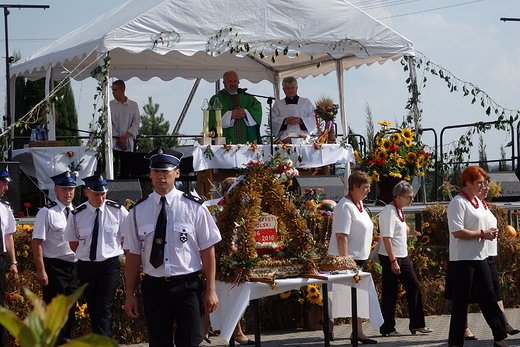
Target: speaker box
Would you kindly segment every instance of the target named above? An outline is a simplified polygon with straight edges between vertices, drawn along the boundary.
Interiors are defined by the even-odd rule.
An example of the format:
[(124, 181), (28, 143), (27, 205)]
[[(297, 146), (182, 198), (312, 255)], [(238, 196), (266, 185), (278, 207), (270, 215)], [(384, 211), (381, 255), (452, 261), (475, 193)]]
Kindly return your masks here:
[(498, 198), (494, 198), (493, 201), (511, 201), (520, 200), (520, 182), (515, 172), (511, 171), (502, 171), (500, 172), (492, 172), (488, 173), (490, 179), (495, 181), (500, 184), (502, 189), (501, 192), (502, 196)]
[(2, 162), (8, 165), (8, 169), (11, 180), (9, 184), (9, 188), (5, 194), (3, 198), (4, 200), (8, 201), (12, 208), (15, 216), (16, 216), (18, 212), (22, 211), (21, 201), (20, 170), (20, 162)]
[(140, 183), (138, 179), (118, 179), (116, 180), (111, 180), (107, 181), (107, 190), (108, 188), (107, 198), (111, 200), (115, 201), (123, 205), (128, 198), (134, 202), (142, 198), (142, 194), (141, 187)]
[(293, 179), (293, 185), (289, 190), (294, 190), (298, 189), (303, 192), (308, 189), (312, 189), (323, 188), (322, 199), (328, 199), (333, 200), (337, 202), (346, 194), (344, 186), (341, 179), (337, 176), (331, 175), (324, 175), (318, 176), (299, 176)]

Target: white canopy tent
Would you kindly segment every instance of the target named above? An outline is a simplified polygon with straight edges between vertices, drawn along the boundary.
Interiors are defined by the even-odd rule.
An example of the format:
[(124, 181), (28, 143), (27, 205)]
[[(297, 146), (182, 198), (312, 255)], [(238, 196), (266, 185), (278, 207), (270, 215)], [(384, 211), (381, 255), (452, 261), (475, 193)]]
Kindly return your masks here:
[(16, 77), (23, 76), (33, 80), (45, 77), (52, 80), (60, 80), (69, 73), (71, 78), (81, 80), (90, 77), (90, 71), (102, 63), (102, 59), (108, 52), (111, 57), (110, 76), (125, 80), (135, 77), (146, 81), (153, 77), (169, 80), (179, 77), (190, 79), (200, 78), (210, 82), (218, 81), (226, 70), (236, 70), (241, 78), (257, 83), (265, 79), (273, 83), (275, 97), (279, 97), (279, 82), (286, 76), (302, 77), (324, 75), (336, 70), (342, 130), (346, 134), (346, 125), (343, 92), (343, 71), (366, 64), (398, 59), (404, 56), (414, 56), (414, 50), (411, 42), (345, 0), (323, 0), (319, 1), (299, 0), (248, 0), (236, 1), (192, 0), (188, 2), (177, 0), (131, 0), (43, 48), (11, 67), (11, 88)]

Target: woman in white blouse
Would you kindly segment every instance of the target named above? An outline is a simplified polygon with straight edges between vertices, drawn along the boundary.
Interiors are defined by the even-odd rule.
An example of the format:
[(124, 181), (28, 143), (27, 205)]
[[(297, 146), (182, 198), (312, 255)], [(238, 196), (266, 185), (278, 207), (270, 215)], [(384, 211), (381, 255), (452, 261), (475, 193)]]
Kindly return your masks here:
[[(366, 262), (369, 256), (371, 243), (373, 235), (373, 224), (371, 218), (364, 207), (362, 202), (367, 196), (370, 191), (371, 179), (366, 173), (359, 171), (353, 171), (348, 179), (349, 193), (340, 200), (334, 210), (333, 227), (333, 233), (330, 240), (328, 252), (330, 255), (343, 256), (348, 256), (354, 260), (361, 269), (366, 270)], [(358, 342), (365, 344), (374, 344), (378, 342), (369, 338), (362, 332), (362, 323), (361, 318), (358, 318), (357, 330), (358, 338)]]
[(463, 346), (467, 307), (471, 297), (477, 301), (486, 320), (492, 331), (494, 338), (494, 347), (506, 347), (505, 339), (507, 335), (503, 313), (498, 304), (493, 288), (490, 269), (487, 259), (489, 252), (488, 243), (496, 238), (498, 231), (495, 227), (489, 227), (489, 213), (481, 206), (482, 202), (477, 196), (487, 184), (487, 174), (482, 168), (475, 166), (469, 166), (461, 173), (461, 182), (462, 188), (459, 195), (455, 196), (450, 203), (447, 211), (449, 231), (449, 252), (450, 260), (449, 265), (453, 283), (451, 287), (452, 305), (448, 344), (452, 346)]
[(379, 225), (384, 247), (379, 249), (379, 257), (382, 268), (382, 298), (381, 305), (384, 322), (380, 329), (380, 333), (384, 336), (402, 336), (395, 328), (395, 312), (398, 284), (398, 280), (402, 283), (406, 292), (410, 320), (409, 329), (414, 336), (416, 332), (425, 333), (433, 332), (430, 328), (425, 327), (425, 323), (420, 286), (412, 265), (408, 257), (407, 244), (407, 235), (409, 231), (402, 208), (406, 206), (410, 206), (413, 200), (413, 189), (410, 183), (403, 180), (396, 185), (393, 190), (394, 201), (384, 207), (379, 216)]

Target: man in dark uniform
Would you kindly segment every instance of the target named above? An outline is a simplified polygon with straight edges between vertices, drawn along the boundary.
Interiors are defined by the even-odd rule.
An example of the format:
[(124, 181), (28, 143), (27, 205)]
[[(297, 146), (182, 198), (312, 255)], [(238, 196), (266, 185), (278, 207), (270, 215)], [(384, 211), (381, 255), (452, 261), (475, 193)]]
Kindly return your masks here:
[(87, 303), (93, 332), (112, 338), (112, 323), (116, 290), (119, 283), (120, 273), (120, 267), (119, 256), (123, 254), (121, 242), (122, 237), (121, 226), (123, 221), (128, 214), (127, 210), (117, 203), (106, 199), (106, 181), (102, 174), (83, 178), (85, 185), (85, 195), (89, 200), (76, 208), (69, 219), (65, 233), (65, 240), (70, 242), (70, 247), (76, 254), (78, 261), (77, 269), (80, 284), (88, 283), (84, 293)]
[[(5, 275), (8, 270), (9, 274), (9, 277), (13, 279), (17, 277), (18, 272), (17, 265), (13, 234), (16, 230), (16, 223), (10, 206), (8, 202), (2, 199), (5, 193), (9, 189), (8, 186), (11, 179), (8, 170), (8, 165), (4, 163), (5, 164), (0, 164), (0, 242), (0, 251), (2, 254), (0, 257), (0, 305), (4, 305), (5, 291)], [(6, 341), (5, 331), (4, 327), (0, 324), (0, 345), (4, 345)], [(8, 260), (6, 263), (6, 259), (3, 255), (6, 251)]]
[[(43, 300), (48, 304), (57, 294), (69, 295), (75, 292), (77, 288), (77, 281), (76, 258), (68, 242), (64, 240), (64, 234), (67, 224), (67, 220), (73, 209), (72, 201), (74, 197), (76, 183), (75, 176), (69, 170), (58, 175), (51, 177), (55, 184), (54, 191), (56, 195), (56, 201), (51, 202), (40, 210), (36, 216), (32, 236), (33, 259), (37, 270), (37, 282), (42, 286)], [(71, 330), (74, 319), (75, 306), (70, 309), (69, 319), (60, 332), (57, 343), (61, 345), (71, 338)]]
[[(145, 275), (141, 286), (143, 296), (144, 312), (147, 324), (150, 347), (173, 347), (173, 326), (176, 321), (175, 347), (198, 347), (203, 340), (202, 327), (202, 309), (208, 314), (214, 311), (218, 306), (215, 284), (216, 263), (214, 245), (221, 240), (220, 234), (211, 215), (200, 199), (175, 188), (175, 181), (180, 175), (179, 166), (182, 153), (170, 149), (160, 148), (149, 154), (150, 176), (155, 191), (134, 205), (123, 226), (126, 231), (124, 245), (126, 253), (126, 298), (125, 311), (130, 318), (138, 317), (138, 307), (134, 292), (138, 282), (141, 264)], [(206, 279), (206, 290), (202, 300), (202, 281), (200, 277), (201, 270)]]

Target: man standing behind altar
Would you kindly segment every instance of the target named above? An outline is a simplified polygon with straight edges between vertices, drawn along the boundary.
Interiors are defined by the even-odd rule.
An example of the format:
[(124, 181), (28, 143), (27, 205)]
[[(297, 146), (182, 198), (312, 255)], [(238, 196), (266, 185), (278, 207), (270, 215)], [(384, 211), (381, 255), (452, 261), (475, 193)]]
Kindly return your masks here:
[(282, 84), (282, 88), (286, 96), (284, 99), (276, 101), (272, 109), (273, 125), (272, 134), (278, 138), (283, 138), (287, 136), (298, 137), (308, 137), (316, 128), (316, 123), (313, 103), (308, 99), (297, 96), (298, 85), (297, 80), (291, 76), (283, 79)]
[(222, 122), (223, 134), (228, 144), (261, 143), (260, 131), (260, 127), (262, 123), (262, 108), (261, 104), (254, 96), (246, 94), (242, 90), (238, 88), (239, 82), (238, 74), (233, 71), (228, 71), (223, 76), (224, 89), (211, 97), (209, 104), (211, 108), (209, 116), (209, 128), (211, 129), (216, 127), (214, 104), (217, 97), (222, 107)]
[(128, 153), (134, 151), (134, 142), (139, 129), (140, 121), (140, 116), (138, 104), (134, 101), (127, 98), (125, 94), (126, 87), (124, 81), (118, 80), (112, 84), (112, 92), (115, 99), (110, 101), (110, 107), (112, 123), (113, 148), (114, 152), (114, 171), (117, 178), (129, 178), (129, 168), (131, 164), (131, 157)]
[[(72, 204), (77, 180), (69, 170), (58, 175), (51, 177), (55, 184), (54, 190), (56, 195), (56, 201), (51, 202), (41, 209), (36, 216), (32, 236), (32, 243), (33, 257), (37, 272), (36, 281), (42, 286), (43, 300), (49, 304), (53, 298), (59, 294), (64, 295), (69, 295), (75, 292), (77, 288), (77, 279), (76, 258), (74, 253), (70, 247), (69, 242), (64, 240), (64, 234), (69, 216), (74, 208)], [(71, 330), (74, 319), (75, 306), (69, 311), (69, 319), (61, 330), (57, 343), (64, 344), (71, 336)]]

